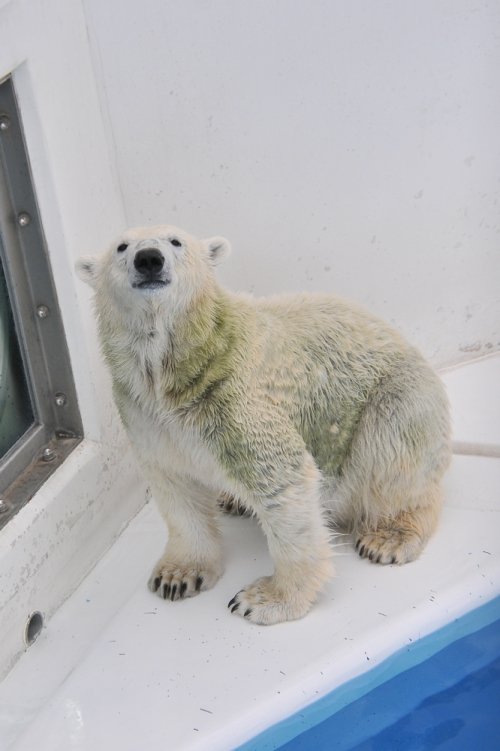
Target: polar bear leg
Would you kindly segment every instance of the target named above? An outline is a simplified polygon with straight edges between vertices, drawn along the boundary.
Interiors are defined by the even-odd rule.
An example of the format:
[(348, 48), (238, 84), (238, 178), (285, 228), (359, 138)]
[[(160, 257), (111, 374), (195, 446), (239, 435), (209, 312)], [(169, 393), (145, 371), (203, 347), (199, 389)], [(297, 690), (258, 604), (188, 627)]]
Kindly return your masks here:
[(259, 520), (267, 538), (269, 549), (275, 568), (273, 575), (261, 578), (240, 590), (228, 604), (230, 610), (257, 624), (267, 625), (300, 618), (308, 612), (325, 583), (333, 576), (332, 551), (329, 532), (324, 520), (319, 498), (320, 474), (312, 458), (307, 454), (301, 474), (301, 480), (266, 499), (245, 499), (245, 505), (250, 507)]
[(209, 490), (193, 481), (182, 478), (156, 477), (153, 483), (153, 494), (168, 528), (168, 540), (164, 554), (154, 567), (148, 583), (149, 588), (159, 596), (172, 601), (194, 596), (200, 592), (212, 588), (223, 572), (223, 568), (219, 529), (217, 525), (217, 496)]
[(343, 492), (351, 518), (351, 529), (357, 551), (360, 556), (381, 564), (403, 564), (417, 558), (437, 526), (442, 502), (441, 479), (450, 459), (449, 422), (446, 398), (438, 381), (416, 371), (410, 375), (401, 371), (399, 379), (386, 382), (365, 410), (352, 445), (350, 456), (343, 469)]
[(434, 491), (428, 490), (426, 497), (422, 499), (422, 505), (412, 509), (401, 511), (391, 517), (381, 517), (370, 524), (362, 523), (356, 526), (354, 535), (356, 551), (363, 558), (367, 558), (374, 563), (389, 564), (402, 564), (413, 561), (419, 556), (427, 541), (434, 531), (437, 525), (441, 505), (440, 488), (435, 486)]

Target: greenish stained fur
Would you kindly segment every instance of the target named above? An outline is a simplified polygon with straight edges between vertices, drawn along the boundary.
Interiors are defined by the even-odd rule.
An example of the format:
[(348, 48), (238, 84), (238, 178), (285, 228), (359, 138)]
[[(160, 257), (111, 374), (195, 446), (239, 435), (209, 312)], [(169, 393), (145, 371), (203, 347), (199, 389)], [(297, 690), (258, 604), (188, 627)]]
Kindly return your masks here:
[[(305, 451), (309, 451), (325, 476), (340, 478), (365, 406), (378, 386), (400, 367), (402, 358), (421, 362), (420, 356), (387, 326), (341, 300), (320, 295), (281, 297), (275, 301), (237, 297), (214, 285), (198, 296), (171, 334), (169, 348), (162, 353), (160, 374), (151, 373), (146, 355), (136, 367), (144, 373), (144, 392), (150, 404), (150, 393), (156, 382), (155, 398), (166, 404), (191, 426), (197, 429), (231, 477), (247, 489), (260, 495), (276, 495), (281, 488), (296, 481)], [(124, 352), (119, 343), (104, 330), (101, 334), (105, 355), (112, 371), (116, 403), (126, 425), (126, 400), (140, 400), (121, 373), (126, 373), (133, 351)], [(408, 431), (408, 441), (419, 443), (418, 430), (414, 424)], [(145, 340), (148, 335), (146, 325), (141, 335)]]
[[(229, 307), (222, 297), (202, 305), (197, 305), (192, 317), (188, 319), (180, 331), (173, 336), (172, 343), (174, 357), (170, 359), (167, 354), (165, 365), (168, 370), (175, 360), (175, 380), (165, 394), (177, 406), (189, 403), (194, 403), (206, 397), (234, 371), (234, 361), (242, 342), (242, 337), (237, 317), (233, 316)], [(178, 339), (183, 353), (179, 359), (174, 359)], [(186, 349), (185, 342), (191, 342), (191, 346)]]
[[(188, 355), (176, 363), (176, 388), (168, 393), (189, 422), (196, 425), (229, 474), (248, 489), (263, 495), (274, 495), (285, 485), (295, 481), (305, 450), (309, 451), (324, 474), (339, 477), (366, 402), (381, 379), (401, 358), (392, 343), (394, 337), (381, 337), (375, 359), (373, 350), (367, 354), (366, 337), (371, 336), (370, 321), (361, 310), (355, 325), (365, 324), (366, 332), (357, 334), (348, 353), (341, 356), (338, 351), (346, 337), (353, 338), (352, 324), (343, 320), (344, 304), (319, 295), (302, 299), (290, 297), (288, 311), (283, 315), (283, 297), (277, 307), (259, 300), (259, 306), (219, 290), (209, 324), (204, 310), (204, 340), (196, 337)], [(319, 331), (308, 327), (308, 315), (315, 321), (320, 314), (325, 320), (325, 327)], [(184, 339), (193, 339), (193, 327), (181, 332)], [(367, 358), (375, 365), (367, 367)]]

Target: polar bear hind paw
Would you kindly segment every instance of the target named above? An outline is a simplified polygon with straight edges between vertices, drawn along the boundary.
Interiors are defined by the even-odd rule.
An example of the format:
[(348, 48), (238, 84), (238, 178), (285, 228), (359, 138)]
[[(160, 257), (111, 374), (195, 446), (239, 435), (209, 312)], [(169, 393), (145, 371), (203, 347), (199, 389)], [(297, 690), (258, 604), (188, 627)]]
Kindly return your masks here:
[(227, 493), (223, 493), (218, 500), (218, 506), (223, 513), (230, 515), (246, 517), (251, 517), (254, 513), (244, 505), (241, 500)]

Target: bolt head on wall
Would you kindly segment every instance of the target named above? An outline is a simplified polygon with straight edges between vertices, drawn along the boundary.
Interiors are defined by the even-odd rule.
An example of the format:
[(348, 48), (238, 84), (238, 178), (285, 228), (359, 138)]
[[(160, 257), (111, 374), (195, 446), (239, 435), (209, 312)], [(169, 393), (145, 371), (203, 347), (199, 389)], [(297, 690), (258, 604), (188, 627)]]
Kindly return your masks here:
[(19, 226), (24, 227), (30, 224), (31, 220), (31, 216), (26, 212), (20, 212), (17, 217), (17, 221), (19, 225)]

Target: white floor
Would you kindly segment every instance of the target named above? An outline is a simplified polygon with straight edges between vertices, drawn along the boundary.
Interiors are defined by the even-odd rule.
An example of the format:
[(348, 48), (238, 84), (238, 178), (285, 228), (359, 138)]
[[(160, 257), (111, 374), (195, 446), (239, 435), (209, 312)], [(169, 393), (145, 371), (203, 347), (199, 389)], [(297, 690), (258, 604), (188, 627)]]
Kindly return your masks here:
[(163, 602), (146, 590), (145, 581), (164, 544), (164, 531), (153, 504), (146, 506), (88, 578), (52, 619), (49, 625), (0, 686), (0, 751), (41, 751), (184, 751), (228, 751), (280, 719), (371, 667), (399, 648), (491, 599), (500, 592), (500, 443), (500, 361), (497, 357), (445, 374), (454, 410), (456, 440), (490, 456), (456, 455), (446, 481), (446, 503), (440, 528), (419, 560), (404, 567), (380, 567), (358, 558), (349, 544), (338, 547), (337, 576), (316, 607), (304, 620), (266, 628), (253, 626), (227, 611), (226, 604), (241, 586), (271, 569), (263, 535), (251, 519), (225, 519), (226, 573), (213, 590), (181, 603)]

